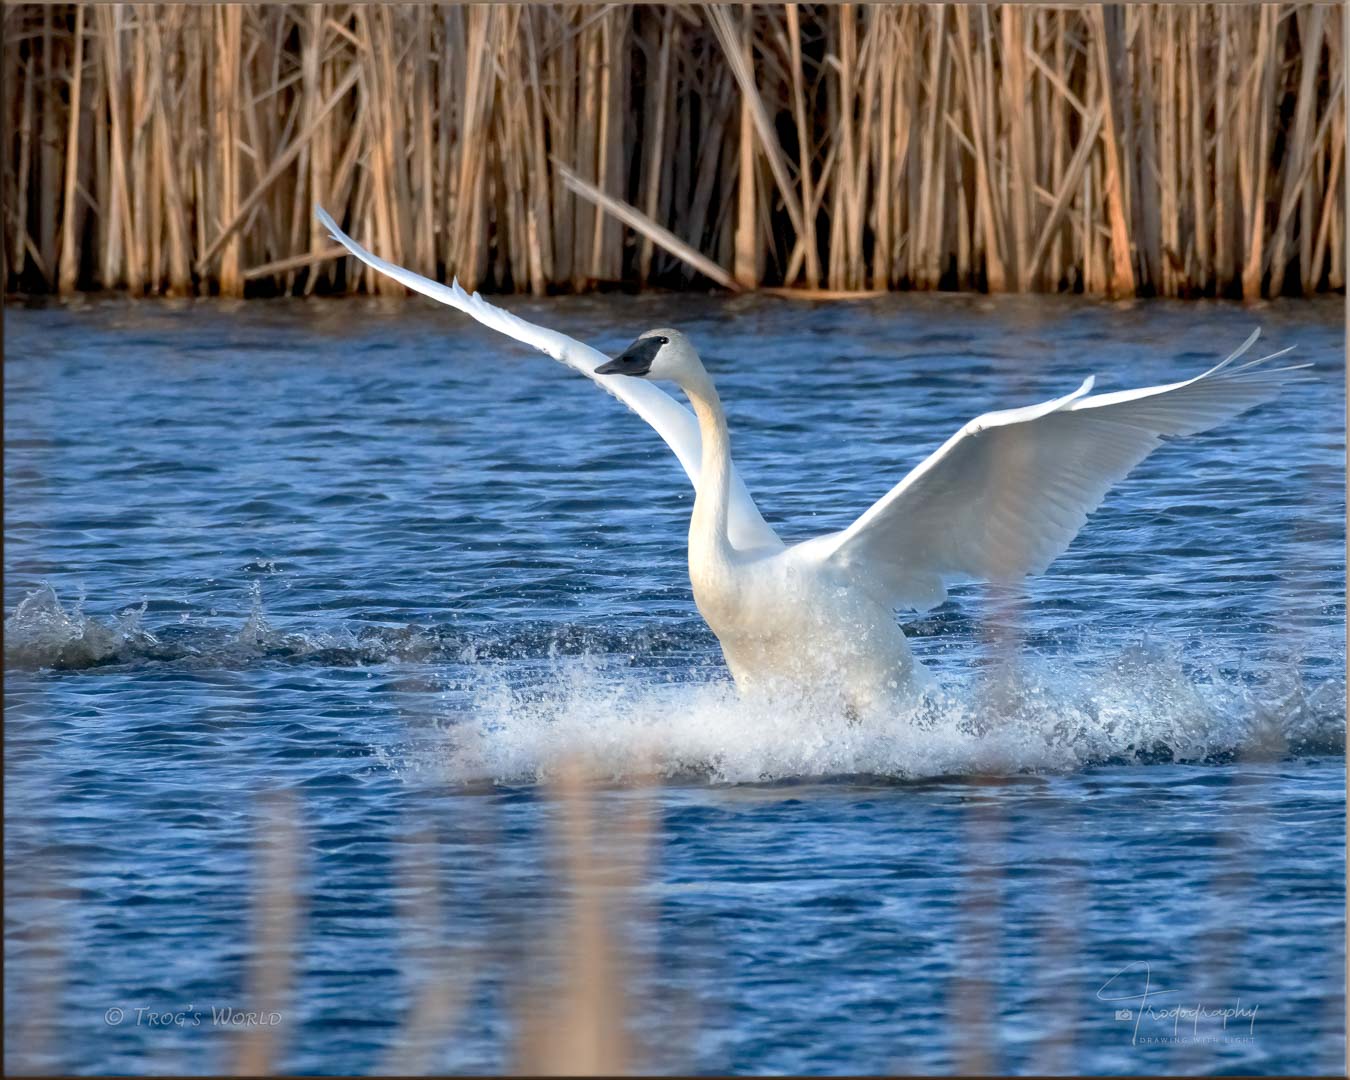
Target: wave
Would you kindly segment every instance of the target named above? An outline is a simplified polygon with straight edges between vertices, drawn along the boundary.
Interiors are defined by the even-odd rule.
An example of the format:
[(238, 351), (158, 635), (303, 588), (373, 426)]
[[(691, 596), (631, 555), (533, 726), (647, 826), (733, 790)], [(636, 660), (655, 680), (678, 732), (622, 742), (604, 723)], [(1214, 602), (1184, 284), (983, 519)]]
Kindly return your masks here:
[(264, 663), (300, 663), (324, 666), (357, 666), (387, 663), (472, 663), (544, 655), (563, 655), (615, 651), (646, 655), (683, 652), (688, 644), (682, 634), (657, 627), (617, 632), (611, 627), (568, 624), (549, 626), (514, 626), (503, 631), (440, 626), (345, 625), (300, 631), (278, 629), (271, 624), (264, 609), (260, 587), (253, 583), (250, 609), (241, 624), (220, 626), (187, 621), (150, 630), (145, 624), (146, 603), (125, 610), (119, 615), (103, 618), (85, 613), (83, 598), (64, 603), (49, 584), (26, 595), (4, 623), (4, 660), (8, 670), (37, 672), (127, 667), (150, 661), (196, 667), (245, 668)]

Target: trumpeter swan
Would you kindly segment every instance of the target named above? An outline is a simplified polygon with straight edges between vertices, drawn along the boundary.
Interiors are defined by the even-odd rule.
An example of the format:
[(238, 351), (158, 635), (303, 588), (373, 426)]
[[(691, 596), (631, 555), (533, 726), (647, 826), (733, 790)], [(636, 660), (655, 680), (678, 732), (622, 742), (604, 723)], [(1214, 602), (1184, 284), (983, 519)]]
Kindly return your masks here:
[[(335, 239), (368, 266), (588, 375), (644, 418), (673, 450), (696, 488), (688, 545), (689, 571), (697, 607), (717, 637), (738, 689), (799, 689), (836, 694), (852, 712), (908, 696), (929, 683), (894, 618), (896, 608), (928, 609), (943, 601), (949, 584), (970, 580), (1009, 582), (1043, 570), (1063, 552), (1108, 491), (1168, 436), (1189, 435), (1211, 427), (1275, 396), (1295, 366), (1264, 366), (1290, 349), (1237, 365), (1260, 334), (1257, 330), (1232, 355), (1199, 376), (1172, 384), (1091, 396), (1092, 376), (1073, 392), (1042, 404), (987, 413), (971, 420), (845, 530), (787, 547), (764, 520), (733, 466), (725, 416), (713, 382), (689, 340), (675, 329), (649, 330), (615, 359), (556, 331), (531, 324), (452, 284), (448, 287), (378, 258), (348, 237), (323, 209), (316, 213)], [(685, 394), (691, 411), (648, 380), (672, 381)]]

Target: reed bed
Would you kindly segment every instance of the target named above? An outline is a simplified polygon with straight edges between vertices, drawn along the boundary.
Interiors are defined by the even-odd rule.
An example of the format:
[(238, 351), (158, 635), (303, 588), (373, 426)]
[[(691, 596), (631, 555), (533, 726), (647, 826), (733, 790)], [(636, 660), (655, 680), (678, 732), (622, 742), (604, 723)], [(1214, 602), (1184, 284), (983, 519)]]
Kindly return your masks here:
[(142, 295), (403, 291), (338, 253), (311, 215), (321, 203), (371, 248), (424, 274), (494, 291), (584, 291), (604, 285), (783, 287), (815, 292), (902, 288), (1251, 298), (1345, 287), (1343, 33), (1340, 7), (1288, 3), (1257, 6), (709, 6), (5, 5), (4, 280), (9, 291), (125, 290)]

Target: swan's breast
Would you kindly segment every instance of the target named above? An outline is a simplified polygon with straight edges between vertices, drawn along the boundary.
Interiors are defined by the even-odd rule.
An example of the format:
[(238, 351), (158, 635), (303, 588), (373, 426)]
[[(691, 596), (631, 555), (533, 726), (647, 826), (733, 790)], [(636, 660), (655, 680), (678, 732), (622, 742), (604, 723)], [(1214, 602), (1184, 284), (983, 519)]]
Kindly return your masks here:
[(833, 584), (787, 556), (785, 552), (734, 553), (730, 559), (698, 558), (691, 551), (690, 574), (696, 604), (713, 631), (725, 642), (730, 638), (767, 641), (786, 637), (800, 642), (803, 634), (809, 633), (813, 624), (837, 606)]
[(783, 680), (813, 688), (834, 686), (848, 692), (849, 699), (869, 700), (890, 694), (909, 682), (915, 665), (904, 636), (889, 607), (876, 601), (869, 591), (790, 550), (725, 560), (689, 560), (696, 605), (719, 640), (732, 675), (743, 688)]

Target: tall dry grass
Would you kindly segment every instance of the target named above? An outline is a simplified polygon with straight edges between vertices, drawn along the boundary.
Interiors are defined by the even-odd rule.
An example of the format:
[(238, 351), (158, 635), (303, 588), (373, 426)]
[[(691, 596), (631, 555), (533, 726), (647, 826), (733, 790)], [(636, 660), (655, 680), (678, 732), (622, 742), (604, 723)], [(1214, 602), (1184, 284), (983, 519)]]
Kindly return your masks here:
[(1260, 6), (660, 6), (6, 5), (4, 10), (5, 138), (3, 253), (7, 289), (117, 288), (144, 295), (401, 288), (336, 254), (309, 211), (320, 202), (377, 252), (426, 274), (504, 291), (584, 290), (609, 282), (820, 289), (936, 288), (1249, 297), (1345, 286), (1343, 38), (1340, 7), (1291, 3)]

